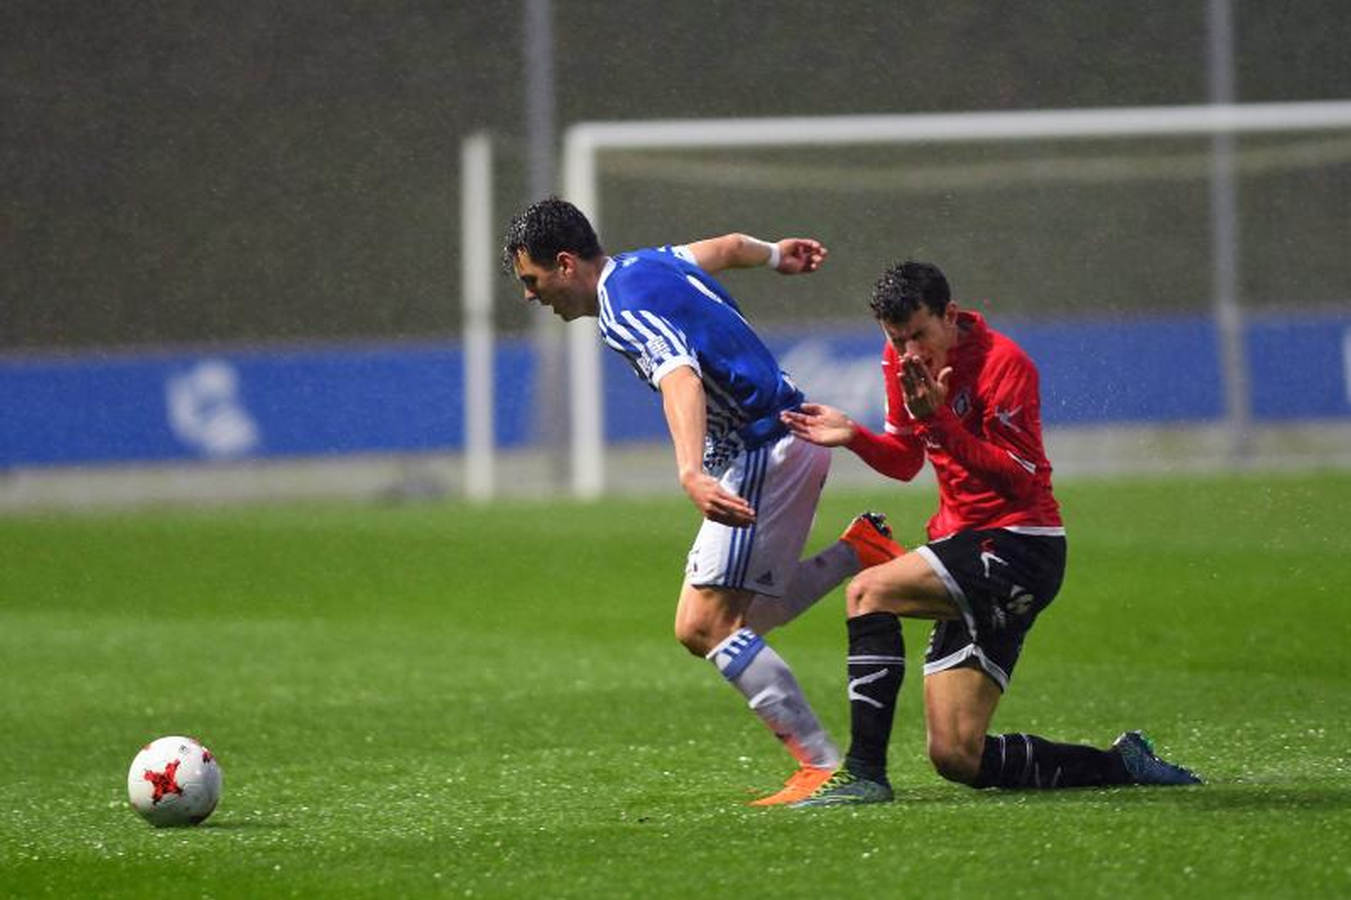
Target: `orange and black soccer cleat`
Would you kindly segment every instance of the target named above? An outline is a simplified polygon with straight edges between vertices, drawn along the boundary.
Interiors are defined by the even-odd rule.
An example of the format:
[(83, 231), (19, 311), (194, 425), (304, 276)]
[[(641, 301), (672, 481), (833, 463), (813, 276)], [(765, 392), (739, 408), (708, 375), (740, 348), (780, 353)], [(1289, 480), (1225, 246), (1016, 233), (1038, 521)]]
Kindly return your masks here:
[(867, 511), (854, 518), (840, 539), (854, 550), (864, 569), (885, 563), (904, 554), (906, 550), (892, 539), (892, 530), (886, 523), (886, 517), (880, 513)]

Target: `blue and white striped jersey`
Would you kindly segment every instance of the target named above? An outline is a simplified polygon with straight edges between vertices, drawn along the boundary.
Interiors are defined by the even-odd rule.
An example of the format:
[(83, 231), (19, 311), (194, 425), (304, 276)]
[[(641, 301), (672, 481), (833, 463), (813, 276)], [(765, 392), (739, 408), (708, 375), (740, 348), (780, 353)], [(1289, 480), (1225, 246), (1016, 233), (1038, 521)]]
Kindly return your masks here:
[(687, 364), (700, 376), (706, 396), (707, 420), (704, 466), (711, 473), (719, 475), (738, 452), (763, 445), (787, 432), (777, 418), (780, 411), (800, 405), (804, 395), (780, 369), (777, 361), (742, 316), (736, 303), (720, 284), (695, 264), (687, 246), (667, 246), (620, 253), (607, 262), (598, 283), (599, 327), (604, 342), (628, 359), (639, 376), (655, 390), (663, 377), (675, 368)]

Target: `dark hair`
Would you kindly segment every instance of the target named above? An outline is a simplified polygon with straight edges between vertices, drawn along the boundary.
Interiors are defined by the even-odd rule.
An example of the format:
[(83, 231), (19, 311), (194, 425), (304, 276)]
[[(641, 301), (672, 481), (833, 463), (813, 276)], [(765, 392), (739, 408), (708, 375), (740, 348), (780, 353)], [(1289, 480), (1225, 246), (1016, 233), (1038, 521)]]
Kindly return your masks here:
[(572, 204), (556, 197), (550, 197), (534, 203), (514, 218), (507, 227), (504, 238), (502, 262), (505, 270), (510, 274), (518, 251), (524, 250), (535, 263), (552, 267), (559, 252), (569, 251), (588, 261), (602, 255), (603, 250), (591, 225), (583, 213)]
[(913, 261), (905, 261), (891, 266), (876, 283), (870, 305), (876, 319), (899, 325), (907, 321), (923, 303), (935, 317), (942, 315), (951, 299), (949, 285), (941, 270), (933, 264)]

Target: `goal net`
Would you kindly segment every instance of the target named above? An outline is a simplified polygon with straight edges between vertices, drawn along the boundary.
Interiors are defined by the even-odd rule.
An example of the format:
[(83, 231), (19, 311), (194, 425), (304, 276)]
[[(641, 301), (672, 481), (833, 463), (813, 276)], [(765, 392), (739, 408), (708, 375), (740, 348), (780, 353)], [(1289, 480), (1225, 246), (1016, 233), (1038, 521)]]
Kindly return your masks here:
[[(1175, 373), (1155, 373), (1149, 391), (1191, 377), (1191, 365), (1206, 365), (1222, 396), (1214, 417), (1241, 433), (1251, 420), (1247, 318), (1342, 308), (1351, 297), (1351, 102), (921, 115), (589, 123), (570, 127), (564, 140), (564, 195), (588, 212), (608, 251), (684, 241), (740, 229), (767, 238), (803, 234), (821, 238), (832, 249), (828, 267), (812, 279), (783, 279), (752, 271), (728, 273), (725, 279), (761, 333), (867, 329), (870, 287), (887, 264), (910, 257), (936, 262), (947, 272), (959, 301), (1008, 323), (1087, 323), (1091, 329), (1062, 339), (1109, 344), (1114, 328), (1159, 329), (1209, 322), (1216, 346), (1211, 360), (1178, 360)], [(601, 350), (590, 319), (568, 326), (571, 493), (593, 497), (605, 489), (607, 433)], [(1120, 390), (1134, 390), (1125, 372)]]

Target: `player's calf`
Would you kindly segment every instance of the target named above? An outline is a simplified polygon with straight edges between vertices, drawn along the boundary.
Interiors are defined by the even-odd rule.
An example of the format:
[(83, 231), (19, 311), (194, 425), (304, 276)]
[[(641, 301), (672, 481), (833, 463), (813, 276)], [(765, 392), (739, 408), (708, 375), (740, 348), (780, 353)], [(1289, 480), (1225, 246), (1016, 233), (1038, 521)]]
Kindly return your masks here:
[(977, 777), (968, 783), (977, 788), (1047, 789), (1077, 787), (1094, 787), (1128, 784), (1132, 781), (1119, 753), (1082, 745), (1056, 743), (1034, 735), (1019, 733), (985, 736)]
[(817, 769), (833, 770), (842, 762), (839, 752), (815, 714), (786, 662), (753, 631), (744, 628), (736, 631), (708, 652), (707, 657), (725, 679), (746, 698), (749, 708), (784, 745), (802, 766)]

